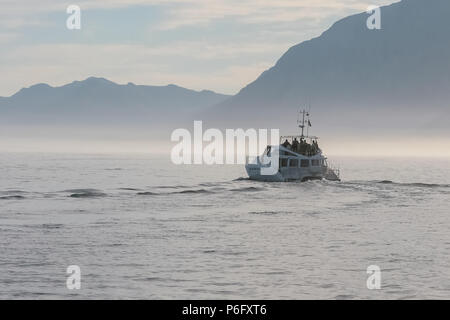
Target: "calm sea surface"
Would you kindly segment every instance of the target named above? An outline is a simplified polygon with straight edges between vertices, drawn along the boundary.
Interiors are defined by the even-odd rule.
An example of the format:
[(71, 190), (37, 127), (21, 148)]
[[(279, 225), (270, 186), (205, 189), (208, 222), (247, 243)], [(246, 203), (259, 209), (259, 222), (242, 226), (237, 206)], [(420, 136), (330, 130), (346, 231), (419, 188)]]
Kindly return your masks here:
[[(144, 155), (68, 155), (46, 154), (0, 154), (0, 298), (25, 299), (121, 298), (166, 299), (385, 299), (450, 298), (450, 159), (402, 159), (336, 158), (342, 169), (343, 182), (265, 183), (248, 181), (243, 166), (174, 166), (168, 157)], [(81, 269), (81, 290), (66, 289), (66, 267), (77, 264)], [(372, 264), (381, 268), (381, 290), (367, 290), (367, 268)]]

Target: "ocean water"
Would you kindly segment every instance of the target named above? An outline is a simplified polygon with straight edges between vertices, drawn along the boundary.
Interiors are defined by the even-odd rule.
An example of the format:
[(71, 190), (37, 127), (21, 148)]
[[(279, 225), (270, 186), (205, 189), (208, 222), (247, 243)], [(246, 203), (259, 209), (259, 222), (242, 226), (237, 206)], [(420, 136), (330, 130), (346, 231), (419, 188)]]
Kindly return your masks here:
[[(7, 299), (341, 299), (419, 299), (450, 298), (450, 160), (444, 159), (336, 158), (342, 169), (342, 182), (317, 181), (301, 183), (265, 183), (249, 181), (242, 166), (175, 166), (170, 163), (169, 157), (145, 155), (0, 154), (0, 299)], [(81, 290), (69, 290), (66, 286), (68, 265), (78, 265), (81, 270)], [(381, 289), (372, 291), (367, 288), (367, 268), (370, 264), (381, 268)]]

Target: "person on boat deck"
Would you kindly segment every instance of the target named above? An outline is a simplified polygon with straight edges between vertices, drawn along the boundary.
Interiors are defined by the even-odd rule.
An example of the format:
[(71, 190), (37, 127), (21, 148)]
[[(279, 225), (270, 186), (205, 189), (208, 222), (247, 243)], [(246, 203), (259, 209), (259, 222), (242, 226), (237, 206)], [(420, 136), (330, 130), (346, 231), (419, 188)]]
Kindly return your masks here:
[(292, 150), (296, 152), (298, 151), (299, 147), (299, 143), (297, 139), (298, 138), (294, 138), (292, 145)]
[(300, 141), (299, 152), (300, 154), (305, 155), (307, 147), (308, 144), (306, 142), (302, 137)]
[(318, 149), (319, 148), (318, 145), (317, 140), (313, 140), (313, 145)]
[(291, 149), (290, 148), (291, 145), (288, 140), (286, 139), (284, 143), (283, 144), (282, 143), (283, 147)]
[(319, 147), (317, 141), (318, 140), (315, 140), (313, 141), (314, 155), (318, 153), (319, 149)]
[(312, 154), (312, 146), (310, 144), (306, 143), (305, 150), (305, 155), (307, 156), (311, 156)]

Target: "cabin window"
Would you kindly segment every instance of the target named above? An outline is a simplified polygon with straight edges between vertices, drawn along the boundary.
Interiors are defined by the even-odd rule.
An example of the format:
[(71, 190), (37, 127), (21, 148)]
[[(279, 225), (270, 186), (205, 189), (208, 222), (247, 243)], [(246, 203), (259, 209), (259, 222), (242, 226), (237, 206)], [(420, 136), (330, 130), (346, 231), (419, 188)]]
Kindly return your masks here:
[(288, 159), (286, 158), (284, 159), (280, 159), (280, 167), (287, 167), (288, 165)]
[(302, 159), (301, 162), (301, 167), (309, 167), (309, 160), (305, 159)]
[(298, 159), (291, 159), (289, 163), (289, 167), (298, 167)]
[(317, 159), (313, 159), (312, 162), (312, 166), (319, 166), (320, 165), (320, 161)]

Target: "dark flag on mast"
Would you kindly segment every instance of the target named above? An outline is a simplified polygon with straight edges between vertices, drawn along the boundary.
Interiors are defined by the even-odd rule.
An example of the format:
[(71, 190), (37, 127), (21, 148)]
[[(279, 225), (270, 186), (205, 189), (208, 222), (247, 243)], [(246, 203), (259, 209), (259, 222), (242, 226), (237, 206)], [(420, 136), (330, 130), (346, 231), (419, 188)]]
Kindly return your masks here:
[(309, 119), (308, 122), (309, 127), (312, 127), (312, 125)]

